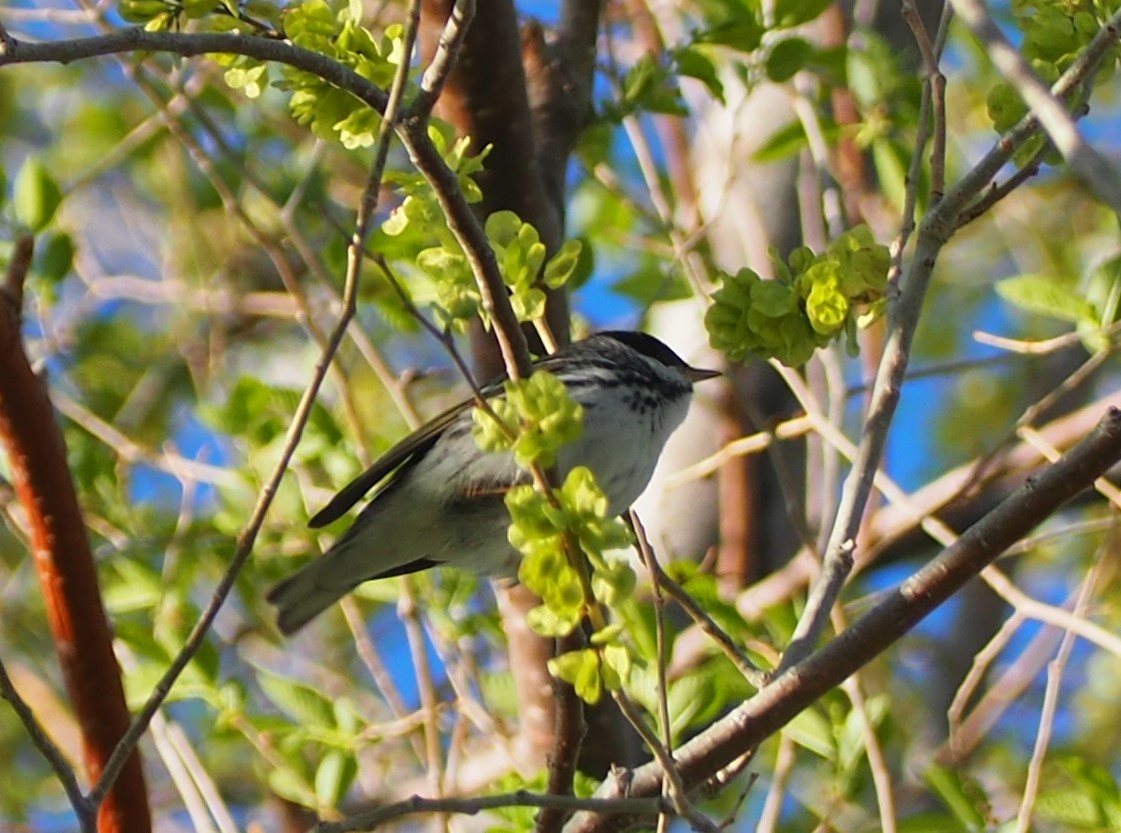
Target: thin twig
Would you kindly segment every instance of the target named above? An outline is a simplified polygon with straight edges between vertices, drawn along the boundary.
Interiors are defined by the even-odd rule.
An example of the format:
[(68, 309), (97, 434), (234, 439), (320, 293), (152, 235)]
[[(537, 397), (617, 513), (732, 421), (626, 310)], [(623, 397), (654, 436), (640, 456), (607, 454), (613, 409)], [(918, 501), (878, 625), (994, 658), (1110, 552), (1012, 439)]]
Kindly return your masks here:
[(787, 799), (787, 788), (796, 760), (797, 746), (789, 733), (782, 733), (778, 741), (778, 748), (775, 762), (771, 774), (771, 779), (756, 828), (755, 833), (773, 833), (777, 828), (780, 816)]
[(1046, 157), (1053, 148), (1050, 142), (1045, 142), (1029, 161), (1002, 182), (993, 184), (968, 207), (959, 214), (957, 227), (961, 228), (984, 214), (1028, 180), (1038, 174)]
[[(1051, 338), (1038, 340), (1030, 340), (1014, 339), (981, 331), (974, 331), (973, 337), (978, 343), (1029, 356), (1046, 355), (1067, 348), (1083, 344), (1086, 335), (1081, 332), (1071, 332)], [(1102, 335), (1109, 337), (1111, 341), (1121, 332), (1121, 322), (1117, 322), (1100, 330)]]
[(769, 430), (765, 430), (733, 440), (709, 456), (681, 469), (666, 479), (666, 488), (671, 489), (715, 473), (724, 465), (736, 458), (764, 452), (776, 442), (800, 438), (813, 430), (813, 420), (803, 414), (779, 423)]
[[(1028, 833), (1031, 827), (1031, 819), (1039, 788), (1044, 760), (1049, 746), (1058, 707), (1063, 675), (1074, 647), (1075, 634), (1068, 630), (1064, 635), (1056, 656), (1048, 666), (1047, 678), (1037, 734), (1027, 773), (1026, 781), (1017, 817), (1016, 833)], [(1105, 559), (1095, 558), (1089, 572), (1082, 583), (1072, 612), (1077, 616), (1084, 614), (1094, 593), (1095, 587)]]
[[(842, 685), (842, 690), (849, 699), (853, 709), (859, 717), (865, 752), (872, 778), (880, 819), (880, 830), (884, 833), (895, 833), (898, 828), (896, 804), (891, 772), (887, 762), (874, 725), (868, 713), (861, 675), (857, 673), (846, 679)], [(839, 633), (847, 627), (844, 615), (840, 608), (835, 608), (833, 614), (834, 626)]]
[(483, 409), (509, 436), (513, 436), (512, 428), (506, 425), (490, 406), (465, 359), (456, 344), (451, 332), (440, 328), (423, 314), (410, 297), (403, 283), (384, 257), (375, 253), (371, 257), (381, 269), (406, 310), (443, 348), (449, 355), (463, 379), (467, 382), (477, 407)]
[(456, 0), (440, 37), (436, 52), (421, 79), (420, 90), (405, 114), (405, 118), (427, 119), (435, 106), (451, 72), (454, 67), (468, 29), (474, 18), (476, 5), (475, 0)]
[(150, 730), (151, 739), (158, 755), (178, 794), (195, 833), (218, 833), (206, 805), (188, 771), (168, 737), (168, 723), (161, 712), (157, 712), (151, 723)]
[[(931, 152), (931, 202), (936, 203), (941, 199), (945, 184), (946, 131), (945, 94), (946, 79), (940, 68), (940, 50), (931, 40), (913, 0), (904, 0), (901, 4), (901, 15), (910, 28), (921, 55), (924, 73), (924, 101), (929, 100), (931, 113), (933, 140)], [(943, 23), (940, 27), (940, 34), (944, 29), (952, 9), (948, 4), (943, 9)], [(911, 173), (916, 173), (913, 165)], [(929, 87), (929, 99), (926, 94)]]
[(662, 791), (668, 792), (668, 802), (675, 812), (687, 820), (694, 829), (706, 833), (718, 833), (716, 825), (696, 808), (689, 799), (686, 788), (678, 770), (671, 751), (666, 748), (646, 724), (638, 710), (622, 690), (613, 692), (614, 698), (624, 716), (643, 739), (661, 768), (663, 779)]
[(655, 561), (654, 566), (657, 571), (654, 581), (692, 618), (701, 631), (711, 638), (750, 684), (758, 689), (765, 684), (767, 677), (740, 649), (736, 644), (680, 584), (662, 570), (659, 564)]
[(59, 748), (52, 741), (38, 721), (33, 712), (17, 691), (1, 659), (0, 661), (0, 698), (8, 702), (19, 719), (31, 741), (51, 767), (63, 788), (70, 804), (78, 818), (80, 829), (86, 833), (93, 833), (97, 825), (96, 806), (83, 795), (74, 771)]
[(406, 577), (402, 585), (402, 590), (397, 609), (398, 616), (404, 628), (409, 649), (413, 662), (416, 681), (424, 716), (425, 766), (429, 781), (429, 789), (438, 797), (442, 797), (442, 780), (443, 762), (439, 715), (440, 700), (436, 692), (423, 626), (421, 622), (411, 578)]
[(238, 474), (228, 469), (184, 457), (172, 451), (156, 451), (142, 447), (109, 423), (97, 416), (61, 391), (52, 390), (52, 402), (58, 410), (76, 425), (113, 450), (119, 459), (132, 463), (141, 462), (168, 473), (183, 482), (189, 480), (212, 484), (230, 486), (239, 485), (242, 481)]
[(181, 725), (169, 719), (167, 727), (167, 739), (194, 782), (201, 797), (205, 803), (211, 816), (221, 833), (235, 833), (239, 829), (233, 819), (225, 800), (188, 739)]
[[(409, 711), (404, 702), (391, 675), (388, 671), (366, 629), (356, 603), (352, 597), (346, 596), (340, 602), (344, 617), (352, 636), (358, 655), (374, 683), (384, 698), (395, 718), (400, 721), (409, 719)], [(424, 746), (410, 730), (408, 735), (418, 762), (425, 759)]]
[[(657, 680), (658, 716), (662, 738), (668, 755), (672, 758), (673, 742), (668, 700), (668, 683), (667, 679), (668, 647), (665, 623), (665, 598), (658, 578), (661, 573), (655, 554), (647, 538), (645, 530), (636, 511), (632, 509), (627, 512), (626, 521), (635, 537), (637, 549), (651, 577), (654, 595)], [(664, 833), (669, 817), (662, 813), (658, 818), (657, 833)]]

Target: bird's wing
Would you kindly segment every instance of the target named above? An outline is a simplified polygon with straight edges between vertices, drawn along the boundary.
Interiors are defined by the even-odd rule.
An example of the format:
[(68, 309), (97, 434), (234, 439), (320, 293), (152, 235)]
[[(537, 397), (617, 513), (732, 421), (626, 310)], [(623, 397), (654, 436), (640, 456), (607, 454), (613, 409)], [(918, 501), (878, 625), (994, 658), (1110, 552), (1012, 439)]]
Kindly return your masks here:
[(311, 518), (308, 526), (315, 528), (326, 526), (342, 516), (373, 488), (388, 478), (395, 478), (418, 462), (432, 447), (450, 423), (474, 404), (474, 400), (467, 400), (443, 412), (396, 444), (373, 464), (338, 492), (331, 501)]
[[(462, 414), (474, 406), (476, 400), (468, 399), (438, 415), (396, 444), (372, 465), (339, 491), (330, 502), (312, 517), (307, 525), (312, 528), (318, 528), (328, 525), (343, 515), (373, 488), (383, 481), (387, 481), (378, 494), (388, 487), (404, 472), (418, 463), (432, 447), (448, 426)], [(491, 398), (502, 390), (502, 379), (485, 385), (480, 391), (485, 398)]]

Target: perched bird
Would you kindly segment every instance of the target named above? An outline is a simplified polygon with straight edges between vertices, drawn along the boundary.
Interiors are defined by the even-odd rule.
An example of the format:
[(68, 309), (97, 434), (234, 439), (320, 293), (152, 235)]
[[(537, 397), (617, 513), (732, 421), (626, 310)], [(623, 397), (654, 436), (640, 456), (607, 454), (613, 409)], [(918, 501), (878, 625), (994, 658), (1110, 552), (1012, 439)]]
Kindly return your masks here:
[[(274, 587), (266, 598), (278, 608), (278, 626), (290, 635), (363, 581), (402, 575), (444, 564), (493, 575), (516, 575), (520, 555), (506, 540), (510, 520), (502, 496), (511, 486), (530, 480), (509, 453), (486, 453), (476, 445), (472, 432), (472, 399), (441, 414), (396, 445), (336, 495), (309, 523), (314, 529), (335, 521), (373, 488), (369, 503), (326, 553)], [(717, 376), (720, 372), (691, 367), (660, 340), (641, 332), (611, 331), (591, 336), (534, 363), (534, 368), (548, 370), (564, 383), (570, 396), (584, 407), (583, 428), (579, 438), (558, 448), (556, 470), (559, 480), (577, 466), (588, 466), (606, 496), (612, 517), (625, 512), (647, 486), (667, 438), (684, 420), (692, 397), (693, 383)], [(487, 398), (502, 394), (502, 378), (481, 389)]]

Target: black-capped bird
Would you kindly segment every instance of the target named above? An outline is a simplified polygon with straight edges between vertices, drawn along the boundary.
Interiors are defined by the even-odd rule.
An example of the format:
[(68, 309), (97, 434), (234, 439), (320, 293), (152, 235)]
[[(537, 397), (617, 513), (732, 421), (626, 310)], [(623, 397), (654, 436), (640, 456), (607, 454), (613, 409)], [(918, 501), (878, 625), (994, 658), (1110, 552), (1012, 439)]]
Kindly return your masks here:
[[(530, 481), (527, 473), (516, 465), (511, 453), (484, 453), (472, 438), (472, 399), (445, 411), (396, 445), (342, 490), (310, 520), (310, 527), (319, 528), (336, 520), (373, 489), (368, 504), (328, 551), (274, 587), (267, 597), (278, 609), (278, 625), (286, 635), (294, 632), (362, 582), (406, 574), (444, 564), (492, 575), (516, 575), (520, 554), (506, 541), (510, 519), (502, 496), (513, 485)], [(607, 498), (612, 517), (624, 513), (646, 488), (669, 435), (682, 423), (690, 406), (694, 383), (717, 376), (720, 372), (691, 367), (659, 339), (641, 332), (612, 331), (595, 334), (533, 364), (554, 374), (584, 410), (581, 436), (557, 449), (556, 472), (561, 481), (574, 467), (588, 466)], [(481, 389), (488, 399), (503, 393), (502, 378)]]

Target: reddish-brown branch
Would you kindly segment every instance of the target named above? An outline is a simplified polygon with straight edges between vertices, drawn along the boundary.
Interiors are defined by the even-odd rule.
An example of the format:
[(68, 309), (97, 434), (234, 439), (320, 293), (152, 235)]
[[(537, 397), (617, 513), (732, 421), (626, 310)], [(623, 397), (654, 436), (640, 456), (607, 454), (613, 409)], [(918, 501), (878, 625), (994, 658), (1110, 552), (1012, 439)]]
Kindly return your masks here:
[[(449, 76), (435, 110), (439, 116), (453, 124), (461, 135), (470, 136), (474, 153), (489, 144), (493, 148), (479, 181), (484, 194), (484, 214), (507, 208), (537, 227), (543, 241), (553, 250), (562, 236), (558, 221), (547, 205), (536, 161), (536, 150), (521, 58), (521, 42), (512, 0), (477, 0), (474, 24), (468, 29), (456, 63)], [(422, 5), (421, 50), (425, 63), (433, 58), (453, 4), (450, 0), (425, 0)]]
[[(95, 782), (130, 722), (120, 674), (100, 594), (92, 552), (67, 462), (65, 446), (43, 382), (34, 374), (20, 341), (20, 312), (13, 302), (21, 297), (24, 273), (30, 258), (30, 241), (19, 249), (23, 256), (12, 259), (0, 312), (0, 436), (9, 456), (15, 490), (27, 515), (33, 554), (63, 675), (81, 732), (85, 770), (91, 783)], [(149, 803), (139, 753), (134, 750), (115, 786), (98, 808), (98, 830), (102, 833), (142, 833), (151, 829)]]

